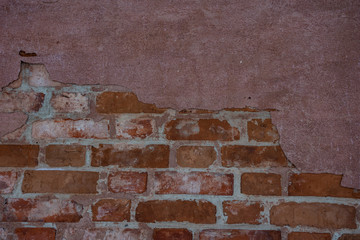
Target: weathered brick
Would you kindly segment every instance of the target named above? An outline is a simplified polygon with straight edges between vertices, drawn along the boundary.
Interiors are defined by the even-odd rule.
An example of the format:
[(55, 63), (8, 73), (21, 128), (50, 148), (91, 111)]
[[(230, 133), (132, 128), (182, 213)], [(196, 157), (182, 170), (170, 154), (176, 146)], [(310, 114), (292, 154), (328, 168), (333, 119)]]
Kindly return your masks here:
[(146, 191), (147, 183), (147, 173), (145, 172), (114, 172), (116, 173), (111, 173), (108, 178), (108, 187), (111, 192), (117, 193), (121, 192), (128, 193), (142, 193)]
[(64, 238), (67, 240), (141, 240), (144, 238), (141, 238), (141, 233), (139, 229), (135, 229), (109, 228), (75, 228), (67, 227), (64, 232)]
[(184, 173), (171, 171), (172, 172), (166, 171), (168, 172), (155, 172), (155, 190), (157, 194), (199, 194), (222, 195), (233, 195), (233, 175), (231, 174), (212, 173), (200, 172), (188, 172)]
[(100, 175), (96, 172), (74, 171), (63, 171), (27, 170), (24, 174), (22, 189), (23, 193), (73, 193), (86, 194), (97, 193), (96, 186)]
[(51, 104), (55, 112), (64, 113), (85, 113), (89, 111), (89, 102), (88, 98), (85, 94), (77, 93), (69, 93), (63, 92), (65, 93), (58, 94), (52, 97), (51, 102)]
[(292, 232), (288, 234), (288, 240), (331, 240), (331, 234), (327, 233), (315, 233), (297, 232)]
[(153, 201), (140, 202), (136, 210), (136, 220), (140, 222), (169, 222), (173, 221), (180, 222), (184, 222), (210, 224), (216, 223), (216, 207), (212, 203), (205, 201), (196, 201), (178, 200), (174, 201), (162, 200), (151, 200)]
[(92, 146), (92, 161), (91, 165), (95, 167), (103, 166), (116, 165), (120, 167), (150, 168), (164, 168), (168, 167), (169, 163), (169, 146), (165, 145), (148, 145), (144, 146), (140, 145), (106, 145), (100, 144), (98, 148)]
[(29, 92), (4, 92), (0, 93), (0, 106), (1, 112), (13, 112), (17, 111), (30, 112), (35, 112), (39, 110), (42, 106), (44, 99), (45, 95), (43, 93)]
[(36, 139), (47, 139), (70, 138), (89, 138), (104, 139), (109, 138), (109, 124), (108, 120), (103, 120), (96, 122), (92, 120), (88, 119), (81, 120), (61, 119), (54, 120), (50, 120), (38, 121), (33, 123), (32, 130), (32, 137)]
[(341, 175), (327, 174), (317, 174), (304, 173), (300, 174), (295, 174), (291, 175), (289, 180), (290, 184), (288, 190), (289, 196), (328, 196), (337, 197), (356, 198), (360, 198), (360, 192), (354, 189), (343, 187), (341, 185)]
[(281, 191), (281, 176), (277, 174), (267, 173), (244, 173), (241, 177), (241, 192), (245, 194), (252, 195), (267, 195), (280, 196), (282, 192)]
[(0, 167), (33, 167), (37, 166), (38, 162), (38, 160), (39, 146), (35, 145), (0, 145)]
[(144, 103), (138, 100), (137, 96), (133, 93), (129, 92), (103, 92), (97, 96), (96, 101), (96, 108), (97, 112), (102, 113), (108, 114), (115, 113), (162, 113), (166, 110), (157, 108), (154, 104), (150, 104)]
[(153, 235), (153, 239), (156, 240), (192, 240), (192, 234), (189, 230), (185, 229), (172, 229), (169, 228), (165, 229), (154, 229)]
[(177, 119), (171, 121), (166, 124), (165, 128), (165, 132), (167, 139), (172, 140), (194, 140), (227, 141), (240, 140), (240, 134), (238, 129), (232, 126), (225, 120), (221, 121), (217, 119), (201, 119), (197, 120), (189, 119)]
[(4, 240), (9, 239), (8, 236), (9, 238), (9, 233), (7, 229), (3, 228), (0, 227), (0, 239)]
[(130, 213), (131, 201), (126, 199), (102, 199), (97, 202), (93, 205), (92, 206), (92, 215), (93, 213), (92, 220), (95, 221), (111, 221), (115, 222), (128, 221), (130, 220)]
[(260, 217), (261, 213), (264, 209), (264, 207), (258, 203), (251, 203), (239, 201), (226, 201), (224, 202), (223, 203), (223, 207), (224, 215), (228, 217), (227, 218), (226, 223), (231, 224), (238, 224), (242, 223), (253, 224), (260, 224)]
[(337, 240), (360, 240), (360, 234), (344, 234)]
[(8, 194), (12, 192), (16, 183), (17, 179), (17, 173), (15, 172), (8, 171), (6, 172), (0, 172), (0, 194)]
[(40, 239), (47, 240), (55, 240), (56, 234), (56, 230), (51, 228), (18, 228), (16, 229), (15, 230), (15, 234), (17, 235), (17, 239), (20, 240), (42, 240)]
[(230, 230), (232, 229), (227, 230), (213, 229), (215, 230), (210, 229), (209, 230), (205, 230), (200, 233), (200, 235), (199, 239), (202, 240), (281, 240), (281, 232), (279, 231), (256, 230)]
[(122, 139), (134, 139), (138, 138), (143, 139), (149, 136), (154, 132), (155, 124), (155, 120), (150, 118), (134, 118), (122, 117), (116, 119), (116, 134), (117, 138)]
[(270, 222), (275, 225), (282, 226), (289, 226), (293, 227), (298, 226), (307, 226), (321, 228), (337, 229), (344, 228), (349, 228), (353, 229), (356, 228), (356, 224), (355, 220), (356, 210), (354, 207), (350, 206), (333, 204), (323, 203), (300, 203), (291, 202), (287, 203), (281, 203), (277, 206), (273, 206), (270, 211)]
[(250, 121), (248, 121), (247, 125), (248, 133), (248, 137), (249, 141), (253, 140), (259, 142), (271, 142), (276, 143), (279, 139), (279, 135), (275, 126), (272, 124), (271, 119), (263, 119), (265, 120), (259, 119), (253, 119)]
[(66, 166), (79, 167), (84, 165), (85, 163), (85, 158), (86, 148), (85, 146), (77, 145), (50, 145), (46, 147), (46, 152), (45, 163), (50, 166), (53, 167), (59, 167)]
[(266, 167), (287, 166), (287, 160), (280, 146), (248, 146), (235, 145), (231, 146), (224, 146), (221, 148), (222, 164), (225, 167)]
[(213, 164), (213, 163), (216, 159), (217, 156), (214, 147), (208, 146), (182, 146), (177, 149), (176, 155), (177, 159), (177, 164), (182, 167), (199, 168), (206, 168)]
[(78, 222), (82, 217), (81, 213), (83, 208), (81, 205), (73, 201), (68, 200), (54, 199), (50, 200), (30, 199), (7, 199), (4, 208), (3, 221), (12, 222)]

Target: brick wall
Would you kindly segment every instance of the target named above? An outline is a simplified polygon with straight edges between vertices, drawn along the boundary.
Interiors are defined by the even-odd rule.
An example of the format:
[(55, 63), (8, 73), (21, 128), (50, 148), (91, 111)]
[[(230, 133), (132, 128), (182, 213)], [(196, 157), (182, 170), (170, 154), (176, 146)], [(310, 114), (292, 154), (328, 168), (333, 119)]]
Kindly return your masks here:
[(251, 108), (235, 109), (225, 109), (221, 111), (160, 109), (153, 105), (140, 102), (134, 94), (108, 86), (85, 86), (65, 85), (50, 81), (41, 65), (31, 65), (23, 64), (19, 79), (0, 93), (1, 113), (24, 112), (28, 117), (26, 124), (17, 130), (2, 137), (0, 147), (0, 239), (56, 239), (60, 240), (99, 239), (137, 239), (264, 240), (298, 240), (302, 239), (319, 240), (360, 240), (359, 202), (360, 192), (340, 186), (341, 176), (329, 174), (316, 174), (299, 172), (287, 159), (280, 146), (276, 127), (271, 123), (270, 110), (260, 111)]

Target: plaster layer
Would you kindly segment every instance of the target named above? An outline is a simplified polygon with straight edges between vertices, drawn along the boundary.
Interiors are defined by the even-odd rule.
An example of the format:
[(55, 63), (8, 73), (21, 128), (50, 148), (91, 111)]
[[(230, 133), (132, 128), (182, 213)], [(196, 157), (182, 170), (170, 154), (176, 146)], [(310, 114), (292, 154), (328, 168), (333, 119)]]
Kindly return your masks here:
[(312, 1), (273, 1), (269, 0), (197, 1), (97, 1), (93, 0), (77, 2), (62, 0), (54, 1), (30, 0), (24, 1), (0, 0), (0, 74), (0, 85), (4, 86), (17, 77), (20, 61), (44, 63), (48, 70), (52, 80), (68, 83), (83, 84), (110, 84), (121, 85), (134, 91), (142, 102), (155, 103), (158, 107), (220, 109), (227, 107), (253, 106), (259, 108), (275, 108), (280, 111), (272, 113), (272, 118), (280, 133), (282, 146), (289, 160), (302, 170), (307, 171), (341, 173), (345, 174), (343, 185), (360, 188), (359, 139), (360, 132), (359, 89), (360, 65), (360, 2), (355, 0), (329, 1), (318, 0)]

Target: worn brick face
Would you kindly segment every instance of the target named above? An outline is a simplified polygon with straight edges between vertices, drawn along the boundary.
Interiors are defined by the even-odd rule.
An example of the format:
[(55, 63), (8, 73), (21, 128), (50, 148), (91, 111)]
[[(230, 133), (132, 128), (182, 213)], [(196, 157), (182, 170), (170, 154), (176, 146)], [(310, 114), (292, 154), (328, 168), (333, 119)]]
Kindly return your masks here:
[(222, 195), (233, 195), (233, 175), (231, 174), (210, 173), (200, 172), (188, 172), (184, 173), (171, 171), (172, 172), (155, 172), (155, 190), (157, 194), (199, 194)]
[(335, 197), (356, 198), (360, 198), (360, 192), (358, 192), (354, 189), (347, 188), (340, 186), (342, 175), (326, 174), (316, 174), (304, 173), (300, 174), (292, 174), (289, 181), (290, 183), (288, 190), (289, 196), (321, 196), (325, 197), (330, 196)]
[(39, 171), (33, 170), (27, 170), (24, 174), (22, 189), (23, 193), (71, 193), (86, 194), (97, 193), (96, 187), (99, 176), (98, 172), (71, 171), (59, 171), (53, 170), (47, 171), (43, 170)]
[(95, 203), (92, 207), (93, 221), (115, 221), (113, 222), (129, 221), (130, 219), (130, 213), (131, 201), (126, 199), (102, 199)]
[(360, 234), (344, 234), (337, 240), (360, 240)]
[(331, 240), (331, 234), (327, 233), (315, 233), (297, 232), (292, 232), (288, 234), (288, 240)]
[(86, 148), (85, 146), (77, 145), (50, 145), (46, 147), (46, 155), (45, 160), (44, 160), (46, 164), (52, 167), (60, 167), (65, 166), (80, 167), (84, 165), (85, 163), (85, 158)]
[(227, 121), (223, 120), (223, 121), (216, 119), (201, 119), (197, 120), (189, 119), (177, 119), (173, 120), (166, 124), (165, 129), (166, 138), (170, 140), (194, 140), (225, 141), (229, 141), (236, 140), (240, 139), (240, 134), (238, 129), (230, 125)]
[(205, 201), (194, 201), (178, 200), (174, 201), (162, 200), (152, 200), (154, 201), (140, 202), (136, 210), (136, 220), (140, 222), (169, 222), (173, 221), (180, 222), (184, 222), (210, 224), (216, 223), (216, 207), (209, 202)]
[(87, 138), (102, 139), (109, 138), (109, 125), (108, 120), (102, 120), (97, 122), (93, 120), (87, 119), (78, 120), (64, 119), (58, 119), (54, 120), (48, 120), (40, 121), (33, 123), (32, 130), (32, 137), (36, 139), (47, 139), (70, 138)]
[(38, 160), (39, 146), (35, 145), (0, 145), (0, 167), (32, 167), (37, 166), (38, 162)]
[(197, 168), (206, 168), (213, 164), (216, 159), (217, 155), (215, 151), (214, 147), (208, 146), (181, 146), (177, 149), (176, 156), (177, 160), (177, 164), (182, 167)]
[(120, 167), (148, 168), (164, 168), (168, 167), (169, 163), (169, 147), (166, 145), (148, 145), (144, 146), (138, 145), (106, 145), (100, 144), (98, 148), (92, 146), (92, 161), (91, 165), (95, 167), (102, 166), (116, 165)]
[(140, 240), (145, 239), (141, 237), (141, 231), (137, 229), (126, 229), (114, 227), (110, 228), (75, 228), (69, 227), (65, 230), (64, 237), (67, 240)]
[(241, 192), (245, 194), (252, 195), (265, 195), (280, 196), (281, 194), (281, 176), (277, 174), (267, 173), (244, 173), (241, 177)]
[(287, 203), (282, 203), (278, 205), (271, 208), (270, 213), (270, 220), (271, 224), (282, 226), (289, 226), (293, 227), (300, 226), (305, 226), (321, 228), (332, 228), (330, 229), (348, 228), (352, 229), (356, 228), (356, 224), (355, 219), (356, 209), (351, 206), (323, 203), (300, 203), (291, 202)]
[(250, 121), (248, 121), (247, 125), (248, 133), (248, 137), (249, 141), (253, 140), (259, 142), (271, 142), (275, 143), (279, 140), (279, 136), (276, 127), (272, 124), (271, 119), (263, 119), (265, 120), (259, 119), (253, 119)]
[(223, 207), (224, 215), (228, 217), (227, 218), (226, 223), (231, 224), (241, 224), (245, 223), (250, 224), (260, 224), (260, 217), (261, 213), (264, 209), (264, 207), (259, 203), (251, 203), (239, 201), (226, 201), (224, 202), (223, 203)]
[(67, 200), (55, 199), (51, 200), (29, 199), (7, 199), (4, 208), (3, 221), (12, 222), (78, 222), (82, 217), (81, 213), (83, 208), (81, 205), (73, 201)]
[(16, 183), (18, 174), (15, 172), (8, 171), (6, 172), (0, 172), (0, 194), (8, 194), (12, 192)]
[(51, 100), (51, 104), (55, 112), (64, 113), (85, 113), (89, 111), (89, 101), (86, 95), (85, 94), (77, 93), (67, 93), (65, 92), (54, 96)]
[(153, 239), (156, 240), (192, 240), (192, 234), (189, 230), (185, 229), (173, 229), (168, 228), (164, 229), (154, 229), (153, 235)]
[(159, 109), (153, 104), (149, 104), (140, 102), (135, 94), (130, 92), (105, 92), (98, 95), (96, 99), (96, 108), (97, 112), (102, 113), (108, 114), (113, 113), (161, 113), (165, 111), (164, 109)]
[(18, 240), (42, 240), (40, 239), (47, 240), (55, 240), (56, 234), (56, 230), (51, 228), (18, 228), (14, 230)]
[(45, 95), (43, 93), (27, 92), (0, 92), (0, 106), (1, 112), (13, 112), (17, 111), (30, 112), (35, 112), (39, 110), (42, 106), (44, 99)]
[(235, 145), (231, 146), (224, 146), (221, 148), (222, 164), (225, 167), (266, 167), (287, 166), (287, 160), (280, 146), (248, 146)]
[(116, 173), (111, 173), (108, 178), (108, 185), (109, 191), (116, 193), (122, 192), (127, 193), (142, 193), (146, 191), (147, 183), (147, 173), (145, 172), (114, 172)]
[(155, 127), (155, 121), (154, 119), (146, 118), (134, 118), (130, 119), (124, 118), (118, 118), (116, 121), (116, 134), (117, 138), (122, 139), (135, 139), (137, 138), (144, 139), (149, 136), (153, 134)]
[(281, 232), (279, 231), (268, 231), (260, 230), (256, 231), (250, 230), (215, 230), (208, 229), (210, 230), (205, 230), (200, 233), (200, 235), (199, 239), (202, 240), (281, 240)]

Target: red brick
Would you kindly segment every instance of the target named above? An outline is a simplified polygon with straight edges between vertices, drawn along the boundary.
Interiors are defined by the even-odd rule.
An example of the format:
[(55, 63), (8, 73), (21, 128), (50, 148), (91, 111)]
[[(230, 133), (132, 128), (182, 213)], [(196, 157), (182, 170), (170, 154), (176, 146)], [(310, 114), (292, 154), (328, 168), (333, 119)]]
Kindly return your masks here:
[(360, 240), (360, 234), (344, 234), (337, 240)]
[(344, 228), (349, 228), (353, 229), (356, 228), (356, 224), (355, 219), (356, 209), (351, 206), (323, 203), (300, 203), (291, 202), (287, 203), (282, 203), (278, 205), (271, 208), (270, 213), (270, 222), (275, 225), (282, 226), (289, 226), (293, 227), (300, 226), (305, 226), (321, 228), (337, 229)]
[(12, 193), (13, 190), (17, 180), (17, 173), (15, 172), (8, 171), (6, 172), (0, 172), (0, 194), (7, 194)]
[(58, 94), (52, 97), (51, 102), (51, 104), (55, 112), (64, 113), (85, 113), (89, 111), (89, 101), (86, 95), (85, 94), (77, 93), (67, 93), (63, 92), (65, 93)]
[(144, 146), (140, 145), (106, 145), (100, 144), (98, 148), (92, 146), (92, 161), (91, 165), (95, 167), (103, 166), (116, 165), (120, 167), (150, 168), (164, 168), (168, 167), (169, 163), (169, 146), (165, 145), (148, 145)]
[(165, 128), (165, 132), (167, 139), (172, 140), (194, 140), (227, 141), (240, 140), (240, 134), (238, 129), (232, 126), (225, 120), (221, 121), (217, 119), (201, 119), (197, 120), (187, 119), (177, 119), (171, 121), (167, 123)]
[(87, 139), (90, 138), (101, 139), (105, 139), (110, 137), (109, 132), (109, 125), (108, 120), (103, 120), (96, 122), (92, 120), (88, 119), (79, 120), (63, 119), (58, 119), (54, 120), (48, 120), (40, 121), (33, 123), (32, 130), (32, 137), (36, 139), (47, 139), (70, 138), (83, 138)]
[(97, 182), (99, 178), (99, 174), (96, 172), (74, 171), (63, 171), (27, 170), (24, 174), (22, 189), (23, 193), (73, 193), (86, 194), (97, 193), (96, 186), (97, 188)]
[(97, 96), (96, 103), (96, 108), (97, 112), (102, 113), (108, 114), (115, 113), (162, 113), (166, 110), (157, 108), (154, 104), (150, 104), (144, 103), (138, 100), (137, 96), (133, 93), (129, 92), (104, 92)]
[(153, 239), (156, 240), (192, 240), (192, 234), (189, 230), (185, 229), (154, 229), (153, 235)]
[(261, 213), (264, 209), (265, 208), (259, 204), (261, 203), (252, 203), (237, 201), (227, 201), (223, 202), (223, 207), (224, 215), (228, 217), (226, 223), (231, 224), (238, 224), (242, 223), (253, 224), (260, 224), (260, 217)]
[(128, 193), (142, 193), (146, 191), (147, 185), (147, 173), (145, 172), (114, 172), (116, 173), (111, 173), (108, 178), (108, 187), (111, 192), (117, 193), (121, 192)]
[(43, 93), (27, 92), (4, 92), (0, 93), (0, 106), (1, 112), (13, 112), (17, 111), (28, 112), (35, 112), (39, 110), (42, 106), (44, 99), (45, 95)]
[(154, 119), (146, 118), (134, 118), (130, 119), (126, 117), (121, 117), (123, 118), (118, 118), (116, 121), (116, 134), (117, 138), (122, 139), (134, 139), (138, 138), (143, 139), (150, 136), (154, 131), (155, 125), (155, 121)]
[(12, 222), (78, 222), (82, 217), (81, 213), (83, 209), (81, 205), (73, 201), (57, 199), (50, 200), (28, 199), (7, 199), (4, 208), (3, 221)]
[(114, 222), (129, 221), (130, 219), (130, 212), (131, 202), (130, 200), (122, 199), (102, 199), (97, 202), (93, 205), (92, 206), (92, 215), (93, 213), (92, 220), (95, 221), (110, 221)]
[(329, 196), (334, 197), (359, 198), (360, 198), (360, 191), (354, 190), (356, 189), (346, 188), (341, 186), (341, 175), (327, 174), (317, 174), (304, 173), (300, 174), (292, 174), (289, 180), (290, 184), (288, 190), (289, 196), (321, 196), (325, 197)]
[(247, 125), (248, 133), (248, 137), (249, 141), (253, 140), (259, 142), (271, 142), (276, 143), (279, 139), (279, 135), (275, 126), (272, 124), (271, 119), (263, 119), (265, 120), (259, 119), (253, 119), (250, 121), (248, 121)]
[(170, 171), (172, 172), (155, 172), (155, 190), (157, 194), (199, 194), (222, 195), (233, 195), (233, 175), (231, 174), (210, 173), (202, 172), (185, 172), (185, 173)]
[(241, 192), (245, 194), (252, 195), (265, 195), (280, 196), (282, 192), (281, 189), (281, 176), (277, 174), (268, 173), (244, 173), (241, 177)]
[(55, 240), (56, 234), (56, 230), (51, 228), (17, 228), (15, 231), (16, 236), (17, 234), (18, 240), (42, 240), (40, 239), (47, 240)]
[(281, 240), (281, 233), (280, 231), (276, 231), (256, 230), (258, 231), (252, 230), (220, 230), (216, 229), (212, 230), (211, 229), (209, 230), (205, 230), (200, 233), (200, 235), (199, 240)]
[(280, 146), (248, 146), (234, 145), (232, 146), (224, 146), (221, 148), (222, 162), (223, 167), (266, 167), (287, 166), (287, 160)]
[(139, 229), (131, 229), (113, 228), (115, 227), (109, 228), (75, 228), (67, 227), (64, 232), (64, 239), (69, 240), (125, 240), (141, 240), (144, 238), (141, 238), (141, 233)]
[(315, 233), (297, 232), (293, 232), (288, 234), (288, 240), (331, 240), (331, 234), (327, 233)]
[(174, 201), (162, 200), (151, 200), (153, 201), (140, 202), (136, 210), (136, 220), (139, 222), (169, 222), (173, 221), (180, 222), (184, 222), (210, 224), (216, 223), (216, 207), (212, 203), (205, 201), (196, 201), (178, 200)]
[(0, 167), (33, 167), (37, 166), (38, 162), (38, 160), (39, 146), (35, 145), (0, 145)]
[(176, 155), (177, 159), (177, 164), (182, 167), (199, 168), (206, 168), (213, 164), (213, 163), (216, 159), (217, 155), (215, 151), (214, 147), (208, 146), (182, 146), (177, 149)]
[(46, 152), (45, 163), (50, 166), (53, 167), (59, 167), (66, 166), (79, 167), (84, 165), (85, 163), (85, 158), (86, 148), (85, 146), (77, 145), (51, 145), (46, 147)]

